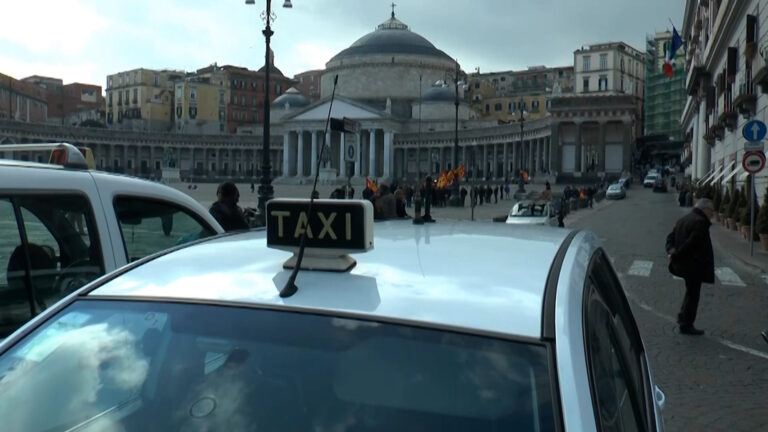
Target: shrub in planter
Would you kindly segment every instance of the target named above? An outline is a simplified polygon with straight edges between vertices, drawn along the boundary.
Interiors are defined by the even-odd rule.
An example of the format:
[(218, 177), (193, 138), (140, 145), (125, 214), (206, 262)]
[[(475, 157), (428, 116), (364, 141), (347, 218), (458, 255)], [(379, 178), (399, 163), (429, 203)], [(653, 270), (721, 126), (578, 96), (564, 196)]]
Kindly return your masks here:
[(728, 206), (726, 210), (726, 215), (729, 220), (735, 218), (736, 211), (738, 207), (740, 199), (740, 194), (738, 190), (734, 190), (733, 196), (729, 201)]
[(714, 209), (716, 213), (720, 212), (720, 207), (722, 199), (722, 193), (721, 188), (717, 187), (715, 194), (714, 192), (713, 203)]

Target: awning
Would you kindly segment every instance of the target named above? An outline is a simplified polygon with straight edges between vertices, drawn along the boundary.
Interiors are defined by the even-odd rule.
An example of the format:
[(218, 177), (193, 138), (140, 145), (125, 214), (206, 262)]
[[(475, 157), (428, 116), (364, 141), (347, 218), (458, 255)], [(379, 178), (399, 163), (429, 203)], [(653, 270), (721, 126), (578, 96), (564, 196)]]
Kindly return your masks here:
[[(727, 176), (723, 179), (721, 183), (725, 183), (731, 179), (732, 177), (738, 173), (743, 171), (743, 168), (741, 164), (737, 164), (736, 169), (735, 169)], [(744, 174), (749, 174), (745, 172), (744, 172)]]
[(711, 170), (701, 179), (697, 182), (697, 185), (706, 184), (710, 179), (716, 175), (718, 171), (719, 171), (717, 166)]
[(722, 177), (727, 173), (728, 173), (732, 172), (735, 161), (731, 161), (717, 176), (712, 178), (707, 184), (714, 184)]
[[(738, 181), (742, 182), (746, 180), (749, 174), (749, 173), (745, 171), (738, 177)], [(743, 171), (743, 167), (742, 170), (740, 171)]]

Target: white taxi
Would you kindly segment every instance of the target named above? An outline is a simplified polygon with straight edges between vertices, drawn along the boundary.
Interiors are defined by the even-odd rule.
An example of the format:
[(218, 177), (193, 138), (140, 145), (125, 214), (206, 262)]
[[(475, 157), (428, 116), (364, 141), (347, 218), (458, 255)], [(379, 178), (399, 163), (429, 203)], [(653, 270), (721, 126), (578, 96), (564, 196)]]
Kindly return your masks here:
[(556, 214), (550, 201), (540, 201), (524, 200), (514, 204), (507, 217), (506, 224), (515, 225), (544, 225), (557, 226)]
[(16, 151), (21, 153), (53, 149), (51, 160), (59, 164), (34, 163), (7, 159), (0, 160), (0, 285), (0, 339), (6, 336), (39, 312), (97, 277), (143, 257), (187, 241), (222, 233), (223, 229), (202, 205), (182, 192), (164, 185), (132, 177), (90, 170), (87, 155), (69, 144), (0, 145), (0, 152)]
[(154, 255), (95, 281), (43, 313), (0, 345), (0, 416), (6, 429), (32, 432), (57, 430), (146, 432), (159, 431), (529, 431), (662, 430), (663, 393), (655, 387), (640, 334), (616, 274), (594, 235), (585, 232), (464, 222), (417, 225), (391, 221), (373, 224), (373, 209), (368, 201), (315, 200), (311, 212), (306, 201), (274, 200), (267, 203), (267, 230), (218, 236)]

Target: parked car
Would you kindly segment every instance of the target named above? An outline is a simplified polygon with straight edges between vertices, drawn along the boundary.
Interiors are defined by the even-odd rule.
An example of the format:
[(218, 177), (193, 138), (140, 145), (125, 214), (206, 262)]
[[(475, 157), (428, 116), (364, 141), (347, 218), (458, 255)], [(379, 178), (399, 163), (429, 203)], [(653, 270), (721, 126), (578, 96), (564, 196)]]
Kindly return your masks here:
[[(67, 297), (0, 344), (0, 412), (8, 431), (314, 431), (584, 431), (627, 430), (662, 431), (663, 393), (656, 387), (641, 334), (612, 263), (594, 233), (533, 227), (521, 230), (495, 224), (460, 222), (418, 226), (393, 222), (373, 223), (373, 205), (363, 200), (316, 200), (314, 214), (307, 215), (308, 200), (272, 200), (267, 205), (267, 229), (215, 237), (157, 254), (113, 273)], [(292, 274), (301, 244), (306, 248), (300, 272)], [(314, 236), (296, 236), (305, 229)]]
[(643, 184), (644, 188), (654, 187), (656, 180), (661, 178), (661, 175), (656, 173), (651, 173), (647, 174), (643, 182)]
[(629, 189), (630, 186), (632, 182), (632, 178), (630, 177), (622, 177), (616, 182), (620, 185), (625, 189)]
[(614, 183), (609, 186), (606, 192), (606, 199), (622, 199), (626, 197), (626, 192), (623, 186), (619, 183)]
[(660, 176), (656, 178), (656, 179), (653, 186), (653, 192), (662, 192), (666, 193), (668, 190), (667, 183), (665, 179)]
[[(55, 159), (60, 165), (0, 159), (0, 293), (0, 338), (4, 337), (55, 302), (97, 277), (151, 254), (196, 239), (222, 233), (223, 229), (201, 204), (180, 191), (158, 183), (127, 176), (91, 170), (81, 151), (68, 144), (47, 145), (58, 152)], [(45, 149), (45, 145), (1, 145), (3, 150)]]
[(525, 200), (514, 204), (507, 217), (506, 223), (513, 225), (543, 225), (556, 226), (557, 222), (553, 207), (550, 201), (539, 201)]

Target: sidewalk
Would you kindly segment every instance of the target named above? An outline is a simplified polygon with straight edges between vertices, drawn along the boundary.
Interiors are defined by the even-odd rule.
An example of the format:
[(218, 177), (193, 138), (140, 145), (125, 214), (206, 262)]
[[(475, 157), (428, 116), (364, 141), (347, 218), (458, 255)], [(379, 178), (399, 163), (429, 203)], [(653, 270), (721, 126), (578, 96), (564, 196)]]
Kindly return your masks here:
[(760, 242), (754, 242), (754, 255), (750, 256), (750, 244), (741, 238), (741, 234), (736, 231), (727, 229), (719, 222), (713, 221), (710, 230), (711, 237), (714, 245), (727, 252), (747, 265), (757, 270), (768, 274), (768, 252), (764, 250)]

